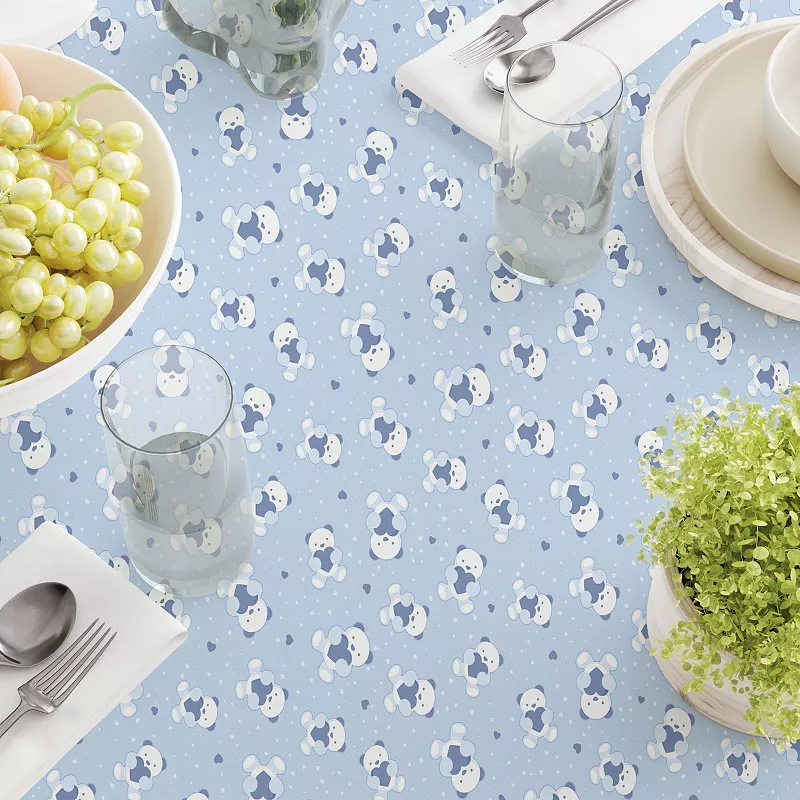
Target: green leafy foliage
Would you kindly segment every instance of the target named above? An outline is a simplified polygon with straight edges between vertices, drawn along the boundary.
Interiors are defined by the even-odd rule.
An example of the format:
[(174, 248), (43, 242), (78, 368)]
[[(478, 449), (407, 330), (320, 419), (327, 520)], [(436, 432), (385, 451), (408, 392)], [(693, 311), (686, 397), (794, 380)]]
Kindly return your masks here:
[(705, 416), (697, 409), (673, 417), (673, 442), (652, 467), (642, 462), (642, 482), (651, 494), (667, 501), (648, 523), (638, 522), (648, 554), (639, 556), (665, 566), (675, 582), (676, 595), (690, 599), (697, 614), (673, 628), (660, 650), (665, 659), (676, 655), (691, 676), (683, 691), (699, 692), (707, 680), (720, 688), (727, 679), (735, 692), (746, 693), (751, 705), (746, 717), (753, 726), (753, 733), (784, 741), (800, 740), (800, 493), (800, 385), (795, 384), (777, 405), (765, 410), (757, 403), (731, 399), (728, 391), (721, 392), (722, 412)]

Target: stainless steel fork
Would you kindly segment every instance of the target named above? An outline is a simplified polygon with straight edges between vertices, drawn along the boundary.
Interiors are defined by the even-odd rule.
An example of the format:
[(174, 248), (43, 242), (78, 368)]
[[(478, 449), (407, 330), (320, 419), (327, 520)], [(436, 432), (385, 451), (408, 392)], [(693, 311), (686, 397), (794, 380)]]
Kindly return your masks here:
[(516, 14), (505, 14), (499, 17), (493, 26), (474, 40), (451, 54), (454, 59), (465, 66), (469, 66), (490, 58), (503, 50), (513, 46), (523, 39), (528, 34), (523, 21), (531, 14), (548, 4), (552, 0), (537, 0), (526, 8)]
[(94, 620), (78, 639), (65, 651), (29, 681), (19, 688), (20, 703), (16, 710), (5, 720), (0, 723), (0, 738), (4, 735), (16, 722), (29, 712), (51, 713), (65, 701), (116, 637), (116, 633), (108, 626), (99, 622), (99, 618)]

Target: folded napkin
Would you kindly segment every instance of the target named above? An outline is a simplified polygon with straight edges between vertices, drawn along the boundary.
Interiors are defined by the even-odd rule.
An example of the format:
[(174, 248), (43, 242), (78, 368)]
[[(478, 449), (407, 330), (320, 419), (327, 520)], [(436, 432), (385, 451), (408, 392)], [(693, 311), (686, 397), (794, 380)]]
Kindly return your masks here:
[[(485, 87), (482, 77), (485, 62), (470, 68), (461, 67), (449, 55), (482, 34), (503, 14), (513, 14), (530, 5), (531, 0), (505, 0), (425, 53), (400, 67), (396, 75), (397, 82), (466, 131), (497, 149), (503, 98)], [(580, 36), (576, 40), (600, 49), (615, 61), (625, 76), (717, 4), (717, 0), (636, 0)], [(514, 49), (531, 47), (538, 43), (556, 40), (604, 5), (603, 0), (553, 0), (550, 4), (530, 15), (525, 22), (529, 34)]]
[[(58, 581), (70, 587), (77, 599), (77, 619), (68, 643), (72, 641), (97, 617), (114, 628), (117, 637), (64, 704), (49, 716), (31, 711), (0, 739), (0, 800), (20, 800), (79, 740), (85, 736), (185, 640), (186, 631), (177, 621), (61, 527), (47, 521), (34, 531), (27, 540), (0, 562), (0, 606), (24, 588), (45, 581)], [(17, 687), (35, 675), (42, 668), (18, 669), (0, 666), (0, 719), (4, 719), (18, 704)]]

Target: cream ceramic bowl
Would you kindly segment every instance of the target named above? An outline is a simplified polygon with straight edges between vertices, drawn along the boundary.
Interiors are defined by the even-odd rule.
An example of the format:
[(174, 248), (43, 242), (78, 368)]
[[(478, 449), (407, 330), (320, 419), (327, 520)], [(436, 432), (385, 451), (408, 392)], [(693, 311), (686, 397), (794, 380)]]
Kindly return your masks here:
[(764, 112), (764, 130), (771, 152), (780, 166), (796, 183), (800, 184), (800, 25), (785, 36), (775, 49), (769, 61), (765, 80), (763, 104)]
[[(90, 343), (69, 357), (51, 365), (34, 364), (37, 371), (26, 379), (0, 388), (0, 418), (44, 402), (64, 390), (98, 365), (122, 338), (140, 313), (164, 273), (176, 242), (181, 214), (181, 191), (178, 169), (171, 147), (159, 125), (143, 105), (129, 92), (102, 91), (91, 96), (80, 105), (79, 117), (94, 117), (106, 125), (118, 120), (133, 120), (143, 127), (145, 142), (136, 150), (143, 163), (142, 179), (151, 189), (151, 197), (141, 207), (144, 219), (143, 240), (137, 251), (145, 266), (144, 274), (138, 281), (116, 289), (113, 309), (100, 328), (89, 336)], [(71, 96), (94, 82), (111, 79), (93, 68), (60, 54), (24, 45), (0, 43), (0, 51), (11, 63), (18, 75), (24, 92), (48, 100)]]

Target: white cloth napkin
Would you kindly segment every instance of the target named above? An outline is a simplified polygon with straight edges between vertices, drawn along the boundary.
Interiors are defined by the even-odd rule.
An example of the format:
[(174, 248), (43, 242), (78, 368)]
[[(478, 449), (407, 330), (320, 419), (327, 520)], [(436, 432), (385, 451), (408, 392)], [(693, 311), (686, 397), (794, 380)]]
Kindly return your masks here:
[[(401, 66), (396, 73), (396, 81), (466, 131), (497, 149), (503, 98), (485, 87), (482, 76), (485, 63), (467, 69), (459, 65), (449, 55), (482, 34), (503, 14), (513, 14), (530, 5), (531, 0), (505, 0), (420, 56)], [(576, 40), (600, 49), (615, 61), (623, 75), (627, 75), (710, 9), (717, 4), (716, 0), (636, 0), (580, 36)], [(525, 22), (529, 35), (514, 49), (531, 47), (538, 43), (555, 40), (586, 18), (604, 4), (603, 0), (553, 0), (550, 4), (530, 15)]]
[[(72, 641), (97, 617), (114, 628), (118, 636), (64, 704), (50, 715), (30, 712), (0, 739), (0, 800), (20, 800), (79, 740), (85, 736), (185, 640), (187, 632), (177, 621), (61, 527), (46, 521), (0, 563), (0, 606), (24, 588), (45, 581), (57, 581), (69, 586), (77, 599), (77, 619), (68, 643)], [(0, 719), (4, 719), (18, 705), (17, 687), (35, 675), (42, 668), (20, 669), (0, 666)]]

